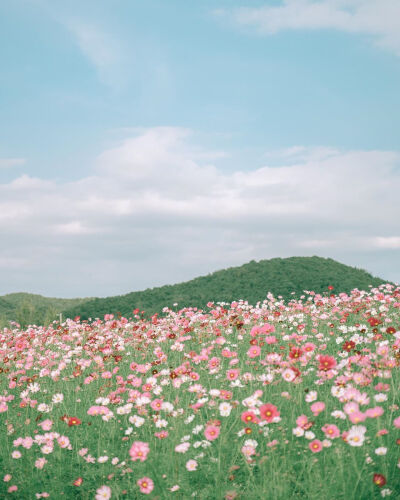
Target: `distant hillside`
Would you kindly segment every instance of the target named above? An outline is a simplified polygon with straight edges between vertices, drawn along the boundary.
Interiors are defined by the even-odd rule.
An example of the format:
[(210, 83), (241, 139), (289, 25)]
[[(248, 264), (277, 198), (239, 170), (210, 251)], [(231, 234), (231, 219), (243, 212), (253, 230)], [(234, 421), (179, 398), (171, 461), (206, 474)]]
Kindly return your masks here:
[(369, 285), (378, 286), (386, 281), (375, 277), (363, 270), (348, 266), (333, 260), (319, 257), (294, 257), (285, 259), (279, 258), (250, 262), (241, 266), (219, 271), (178, 284), (159, 287), (112, 297), (93, 299), (67, 309), (63, 312), (64, 317), (74, 317), (79, 316), (83, 319), (102, 317), (108, 313), (120, 314), (130, 317), (135, 307), (150, 313), (161, 312), (163, 307), (178, 303), (179, 308), (190, 306), (205, 307), (208, 301), (221, 301), (228, 302), (241, 299), (248, 300), (252, 305), (265, 299), (268, 292), (272, 292), (276, 296), (282, 295), (285, 299), (293, 298), (292, 291), (298, 296), (305, 290), (312, 290), (316, 292), (327, 292), (329, 285), (333, 286), (335, 293), (348, 292), (355, 288), (368, 290)]
[(57, 318), (60, 313), (67, 309), (78, 306), (92, 298), (87, 298), (65, 299), (44, 297), (40, 295), (25, 293), (11, 293), (0, 297), (0, 326), (7, 326), (10, 320), (16, 321), (23, 326), (30, 324), (46, 324)]

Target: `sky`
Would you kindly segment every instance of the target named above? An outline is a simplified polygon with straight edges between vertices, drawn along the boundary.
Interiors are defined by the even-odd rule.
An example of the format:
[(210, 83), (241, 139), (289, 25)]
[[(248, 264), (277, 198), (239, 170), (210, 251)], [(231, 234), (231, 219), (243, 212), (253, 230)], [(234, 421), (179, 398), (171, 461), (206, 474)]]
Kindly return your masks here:
[(22, 291), (57, 297), (109, 296), (182, 281), (254, 260), (311, 255), (329, 257), (394, 282), (400, 282), (400, 2), (396, 0), (145, 0), (68, 0), (2, 0), (0, 10), (0, 294)]

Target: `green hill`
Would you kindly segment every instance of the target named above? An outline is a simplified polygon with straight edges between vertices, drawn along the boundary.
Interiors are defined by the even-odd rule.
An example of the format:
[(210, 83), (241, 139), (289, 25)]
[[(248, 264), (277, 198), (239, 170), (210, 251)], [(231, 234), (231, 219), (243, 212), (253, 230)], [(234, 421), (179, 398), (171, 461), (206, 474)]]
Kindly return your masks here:
[(333, 260), (319, 257), (293, 257), (284, 259), (278, 258), (256, 262), (252, 261), (239, 267), (234, 267), (219, 271), (178, 284), (159, 287), (112, 297), (93, 299), (68, 309), (64, 313), (65, 318), (79, 316), (83, 319), (101, 317), (108, 313), (120, 314), (130, 317), (134, 308), (145, 310), (147, 314), (160, 313), (165, 306), (171, 307), (176, 302), (179, 308), (187, 306), (205, 307), (208, 301), (219, 301), (230, 302), (234, 300), (244, 299), (254, 304), (265, 299), (268, 292), (272, 292), (276, 296), (280, 295), (286, 299), (293, 297), (292, 292), (297, 296), (301, 295), (305, 289), (317, 292), (327, 292), (330, 285), (334, 287), (335, 293), (348, 292), (355, 288), (368, 290), (369, 285), (378, 286), (386, 281), (374, 277), (366, 271), (345, 265)]
[(174, 303), (178, 303), (178, 307), (195, 306), (203, 308), (209, 301), (226, 302), (242, 299), (254, 304), (265, 299), (268, 292), (286, 299), (301, 295), (305, 289), (321, 293), (327, 292), (329, 285), (334, 286), (334, 293), (348, 292), (355, 288), (368, 290), (369, 285), (376, 286), (386, 282), (362, 270), (342, 264), (334, 260), (314, 256), (306, 257), (277, 258), (268, 260), (252, 261), (241, 266), (218, 271), (183, 283), (168, 285), (122, 295), (103, 298), (82, 298), (70, 299), (50, 298), (28, 293), (12, 293), (0, 297), (0, 326), (6, 326), (11, 319), (25, 326), (32, 324), (46, 324), (58, 318), (61, 312), (64, 318), (79, 316), (83, 319), (102, 317), (108, 313), (119, 314), (130, 317), (135, 308), (146, 311), (146, 314), (161, 313), (164, 306), (172, 307)]
[(60, 313), (67, 309), (78, 306), (87, 301), (92, 299), (90, 298), (65, 299), (44, 297), (40, 295), (25, 293), (11, 293), (0, 297), (0, 326), (7, 326), (10, 320), (16, 321), (23, 326), (30, 324), (46, 324), (57, 318)]

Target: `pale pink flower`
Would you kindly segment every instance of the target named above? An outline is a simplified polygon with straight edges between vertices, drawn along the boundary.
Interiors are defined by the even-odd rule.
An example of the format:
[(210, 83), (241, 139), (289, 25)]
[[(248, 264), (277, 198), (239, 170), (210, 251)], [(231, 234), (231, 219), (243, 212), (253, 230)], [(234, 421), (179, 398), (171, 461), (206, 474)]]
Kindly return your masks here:
[(111, 497), (111, 488), (105, 485), (102, 486), (96, 490), (96, 493), (95, 500), (109, 500)]
[(44, 465), (48, 462), (47, 461), (44, 457), (39, 457), (35, 462), (35, 464), (34, 464), (37, 469), (43, 469)]
[(192, 459), (190, 460), (188, 460), (186, 464), (186, 469), (189, 471), (195, 471), (197, 469), (198, 463), (196, 460)]

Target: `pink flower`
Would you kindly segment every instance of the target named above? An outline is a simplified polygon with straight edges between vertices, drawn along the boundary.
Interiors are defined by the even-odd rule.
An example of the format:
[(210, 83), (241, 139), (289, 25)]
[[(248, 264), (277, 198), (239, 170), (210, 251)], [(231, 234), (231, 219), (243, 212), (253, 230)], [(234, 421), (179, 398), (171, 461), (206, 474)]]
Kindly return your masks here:
[(268, 403), (263, 405), (260, 407), (260, 418), (268, 422), (272, 422), (275, 418), (280, 416), (280, 412), (278, 411), (277, 407), (271, 404), (272, 403)]
[(53, 424), (52, 420), (48, 419), (47, 419), (37, 424), (45, 431), (50, 431)]
[(382, 407), (377, 406), (377, 407), (372, 408), (368, 408), (365, 412), (365, 415), (370, 418), (376, 418), (382, 415), (383, 415), (384, 411)]
[(245, 457), (249, 458), (256, 453), (256, 451), (254, 447), (250, 445), (246, 445), (241, 448), (242, 453), (246, 456)]
[(8, 492), (10, 493), (14, 492), (18, 490), (18, 487), (15, 485), (13, 485), (8, 488)]
[(393, 425), (397, 428), (400, 428), (400, 416), (398, 417), (393, 421)]
[(141, 462), (145, 461), (150, 450), (149, 447), (148, 443), (145, 442), (135, 441), (132, 445), (129, 451), (130, 456), (132, 461), (140, 460)]
[(30, 449), (32, 447), (33, 443), (33, 439), (30, 437), (25, 437), (22, 442), (22, 446), (27, 449)]
[(240, 371), (237, 369), (228, 369), (226, 373), (226, 378), (229, 380), (234, 380), (238, 378)]
[(317, 439), (315, 439), (309, 443), (309, 447), (312, 452), (315, 453), (319, 452), (322, 450), (323, 446), (321, 441)]
[(320, 355), (318, 359), (319, 363), (319, 370), (326, 371), (333, 369), (336, 365), (337, 364), (335, 359), (331, 356), (327, 355)]
[(3, 477), (3, 481), (8, 482), (12, 479), (12, 475), (11, 474), (7, 474)]
[(350, 421), (355, 424), (362, 422), (367, 418), (367, 415), (359, 411), (354, 411), (356, 412), (352, 412), (349, 416)]
[(261, 352), (261, 350), (259, 346), (257, 345), (253, 345), (255, 346), (251, 346), (250, 348), (247, 352), (247, 356), (251, 358), (254, 358), (259, 356)]
[(60, 436), (57, 440), (58, 443), (61, 448), (66, 448), (70, 445), (70, 441), (68, 437), (64, 436)]
[(154, 488), (154, 484), (151, 478), (147, 477), (143, 477), (137, 481), (138, 487), (139, 485), (140, 491), (141, 493), (148, 494), (152, 492)]
[(254, 423), (258, 423), (259, 421), (259, 420), (253, 411), (246, 411), (241, 414), (241, 420), (246, 423), (250, 423), (250, 422)]
[(327, 424), (322, 427), (322, 430), (325, 434), (327, 438), (332, 439), (336, 438), (340, 436), (340, 431), (338, 427), (336, 425), (332, 424)]
[(212, 441), (218, 438), (220, 432), (220, 428), (218, 426), (212, 425), (208, 425), (205, 430), (204, 433), (207, 440)]
[(313, 412), (314, 416), (318, 416), (325, 408), (325, 403), (321, 402), (314, 402), (310, 407), (311, 411)]
[(304, 428), (307, 426), (308, 422), (308, 417), (304, 415), (300, 415), (296, 420), (296, 423), (299, 427)]
[(154, 399), (150, 404), (151, 408), (156, 411), (157, 411), (161, 410), (163, 401), (160, 399)]

